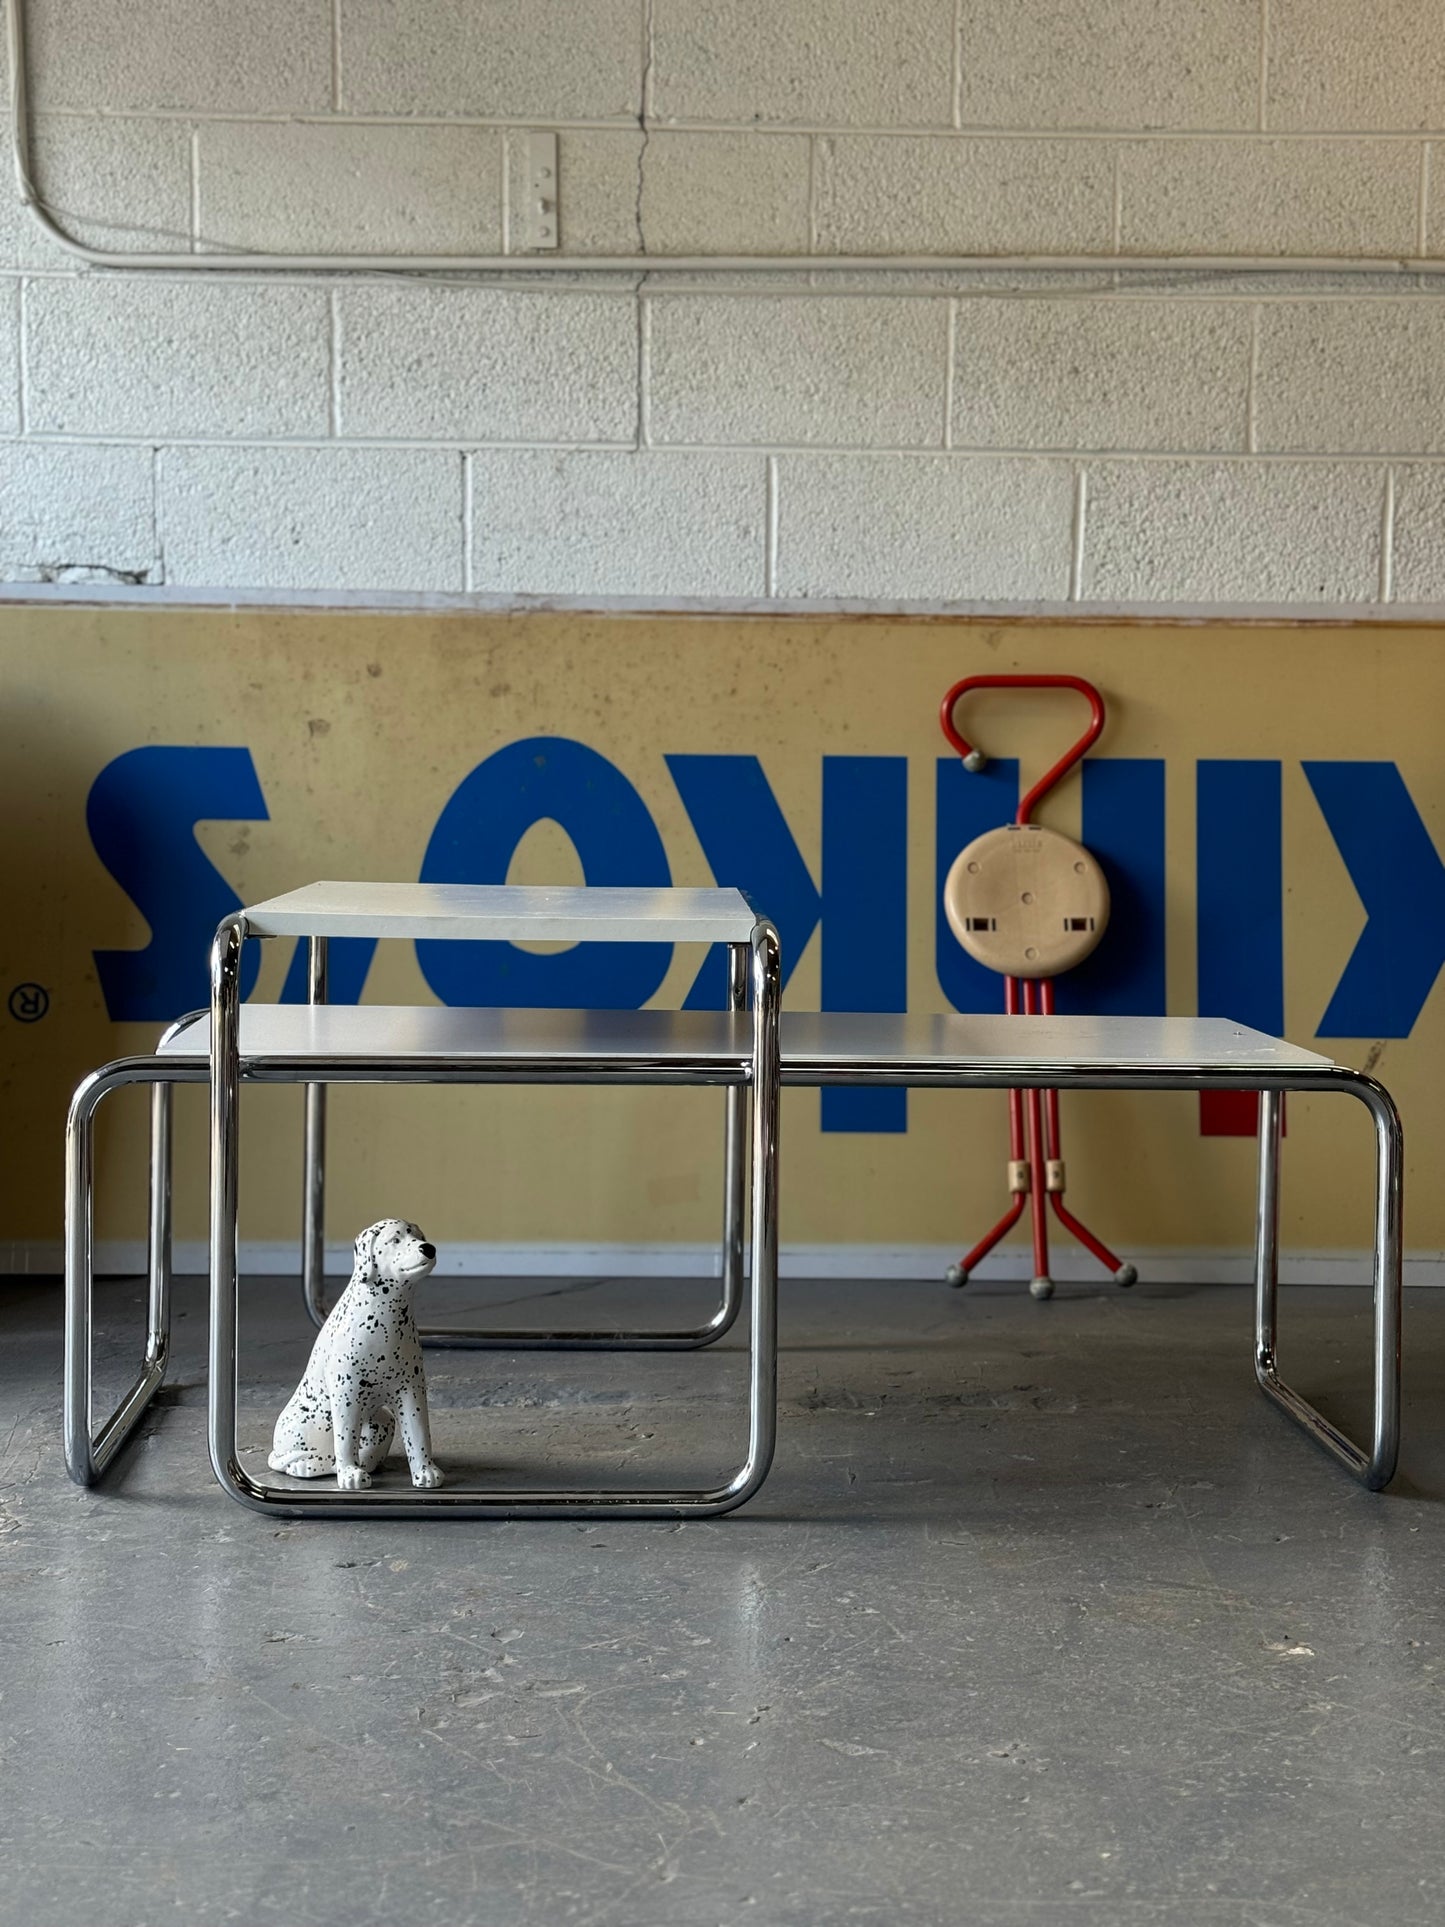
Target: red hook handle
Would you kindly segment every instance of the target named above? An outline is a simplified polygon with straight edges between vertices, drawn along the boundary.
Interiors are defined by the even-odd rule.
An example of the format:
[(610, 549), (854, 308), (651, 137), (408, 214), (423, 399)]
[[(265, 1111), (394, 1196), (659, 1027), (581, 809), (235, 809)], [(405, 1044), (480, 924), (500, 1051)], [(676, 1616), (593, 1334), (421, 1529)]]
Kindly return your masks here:
[(1076, 690), (1088, 700), (1092, 717), (1086, 730), (1064, 756), (1048, 770), (1020, 801), (1015, 820), (1019, 824), (1029, 823), (1034, 807), (1077, 764), (1102, 733), (1106, 720), (1104, 702), (1096, 687), (1082, 678), (1064, 675), (997, 674), (967, 677), (952, 686), (943, 699), (940, 710), (942, 732), (970, 770), (978, 771), (986, 766), (987, 756), (964, 738), (954, 724), (953, 713), (958, 701), (967, 693), (984, 688), (1066, 688)]

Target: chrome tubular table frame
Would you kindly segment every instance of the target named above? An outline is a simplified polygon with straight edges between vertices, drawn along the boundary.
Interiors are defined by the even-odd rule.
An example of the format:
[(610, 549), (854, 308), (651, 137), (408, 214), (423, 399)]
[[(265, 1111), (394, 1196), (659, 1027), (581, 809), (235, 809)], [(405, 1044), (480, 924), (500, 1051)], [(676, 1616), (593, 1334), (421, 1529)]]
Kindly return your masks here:
[[(1396, 1470), (1400, 1435), (1403, 1137), (1399, 1115), (1389, 1092), (1368, 1076), (1220, 1020), (1035, 1018), (1023, 1041), (996, 1028), (1020, 1019), (798, 1016), (783, 1021), (783, 1085), (861, 1084), (918, 1088), (1233, 1090), (1260, 1094), (1258, 1182), (1255, 1243), (1256, 1377), (1264, 1393), (1345, 1469), (1372, 1491), (1386, 1487)], [(1277, 1361), (1278, 1235), (1281, 1096), (1288, 1093), (1344, 1092), (1364, 1105), (1373, 1122), (1376, 1152), (1372, 1263), (1373, 1319), (1372, 1427), (1368, 1446), (1358, 1445), (1280, 1378)], [(1234, 1069), (1225, 1059), (1261, 1046), (1274, 1048), (1281, 1060), (1277, 1068), (1267, 1066), (1268, 1051)], [(1227, 1036), (1244, 1041), (1208, 1057), (1199, 1051), (1197, 1038)], [(1139, 1038), (1159, 1038), (1158, 1052), (1140, 1050)], [(1069, 1054), (1069, 1041), (1095, 1046)]]
[[(754, 1002), (751, 1051), (725, 1045), (725, 1031), (699, 1056), (713, 1068), (697, 1078), (674, 1049), (665, 1061), (642, 1050), (601, 1070), (583, 1056), (507, 1062), (496, 1081), (719, 1082), (752, 1085), (754, 1276), (749, 1460), (730, 1485), (708, 1494), (476, 1494), (443, 1491), (406, 1500), (384, 1492), (344, 1495), (252, 1486), (235, 1464), (236, 1358), (235, 1103), (240, 1081), (492, 1081), (474, 1064), (408, 1057), (391, 1066), (298, 1057), (240, 1059), (237, 996), (241, 934), (233, 922), (217, 936), (218, 1018), (209, 1028), (228, 1058), (216, 1077), (201, 1054), (125, 1059), (85, 1079), (72, 1104), (68, 1140), (66, 1441), (71, 1475), (86, 1485), (100, 1477), (134, 1430), (164, 1373), (168, 1338), (169, 1248), (169, 1109), (172, 1084), (211, 1081), (213, 1109), (212, 1447), (223, 1486), (244, 1501), (271, 1510), (408, 1516), (417, 1508), (483, 1516), (529, 1516), (602, 1509), (639, 1517), (725, 1511), (758, 1489), (772, 1451), (776, 1387), (776, 1085), (862, 1084), (965, 1089), (1243, 1090), (1261, 1095), (1255, 1250), (1257, 1380), (1267, 1396), (1370, 1490), (1387, 1485), (1397, 1465), (1400, 1424), (1403, 1139), (1398, 1114), (1388, 1092), (1371, 1078), (1217, 1020), (1033, 1019), (1021, 1036), (1021, 1020), (790, 1014), (777, 1023), (777, 939), (760, 923), (751, 955)], [(1371, 1114), (1376, 1149), (1373, 1242), (1373, 1417), (1369, 1445), (1357, 1445), (1280, 1378), (1277, 1361), (1280, 1098), (1286, 1091), (1348, 1093)], [(111, 1090), (133, 1083), (153, 1084), (149, 1323), (146, 1354), (135, 1384), (95, 1436), (90, 1431), (90, 1236), (94, 1108)]]
[[(725, 1169), (720, 1301), (703, 1325), (683, 1330), (624, 1331), (522, 1328), (421, 1327), (423, 1346), (452, 1349), (559, 1350), (696, 1350), (718, 1341), (734, 1326), (743, 1302), (747, 1150), (747, 1094), (735, 1085), (726, 1091), (724, 1158)], [(305, 1092), (303, 1179), (302, 1293), (309, 1317), (319, 1330), (330, 1309), (324, 1298), (327, 1086), (311, 1082)], [(328, 984), (328, 939), (322, 935), (302, 939), (308, 946), (308, 1000), (313, 1006), (326, 1004)], [(729, 1010), (747, 1009), (750, 964), (747, 944), (727, 944)]]
[[(206, 1064), (158, 1056), (122, 1059), (86, 1077), (73, 1096), (67, 1123), (64, 1429), (67, 1470), (76, 1483), (88, 1486), (99, 1480), (132, 1436), (163, 1381), (169, 1360), (171, 1272), (171, 1100), (174, 1083), (206, 1083)], [(151, 1087), (150, 1212), (148, 1246), (148, 1300), (146, 1344), (138, 1377), (96, 1433), (92, 1431), (94, 1118), (101, 1101), (113, 1091), (137, 1084)]]
[(1403, 1142), (1399, 1117), (1392, 1099), (1382, 1087), (1364, 1075), (1341, 1070), (1337, 1087), (1349, 1090), (1366, 1105), (1374, 1122), (1377, 1152), (1374, 1259), (1373, 1427), (1368, 1451), (1353, 1442), (1280, 1378), (1276, 1361), (1277, 1339), (1279, 1166), (1282, 1119), (1281, 1091), (1271, 1090), (1260, 1093), (1258, 1192), (1255, 1269), (1256, 1303), (1255, 1375), (1264, 1393), (1370, 1490), (1382, 1490), (1393, 1478), (1398, 1458), (1400, 1427)]
[[(583, 1051), (495, 1061), (380, 1054), (336, 1060), (241, 1058), (240, 959), (249, 928), (244, 911), (222, 922), (212, 947), (210, 1031), (211, 1161), (210, 1449), (213, 1469), (225, 1492), (248, 1506), (280, 1516), (518, 1518), (609, 1515), (642, 1518), (714, 1517), (744, 1503), (762, 1484), (772, 1460), (776, 1428), (777, 1125), (778, 1119), (780, 961), (774, 926), (757, 919), (748, 946), (752, 1008), (750, 1054), (743, 1060), (665, 1058), (646, 1052), (601, 1061)], [(751, 1308), (748, 1447), (745, 1461), (724, 1485), (704, 1491), (441, 1489), (405, 1493), (383, 1487), (351, 1492), (259, 1481), (240, 1463), (237, 1442), (238, 1213), (239, 1093), (243, 1082), (303, 1082), (312, 1088), (334, 1082), (699, 1084), (720, 1082), (737, 1088), (740, 1101), (729, 1105), (729, 1152), (741, 1147), (741, 1102), (751, 1090)], [(740, 1206), (743, 1174), (730, 1155), (727, 1198)]]

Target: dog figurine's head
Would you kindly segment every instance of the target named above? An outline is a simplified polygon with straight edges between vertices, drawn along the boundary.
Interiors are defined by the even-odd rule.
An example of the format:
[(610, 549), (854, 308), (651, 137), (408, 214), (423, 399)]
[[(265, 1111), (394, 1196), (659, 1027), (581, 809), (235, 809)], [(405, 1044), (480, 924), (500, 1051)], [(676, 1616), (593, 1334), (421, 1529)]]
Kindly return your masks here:
[(373, 1288), (388, 1296), (394, 1289), (408, 1290), (431, 1273), (436, 1263), (436, 1248), (424, 1238), (417, 1225), (409, 1221), (391, 1218), (379, 1221), (361, 1232), (355, 1242), (355, 1260), (352, 1283), (364, 1289)]

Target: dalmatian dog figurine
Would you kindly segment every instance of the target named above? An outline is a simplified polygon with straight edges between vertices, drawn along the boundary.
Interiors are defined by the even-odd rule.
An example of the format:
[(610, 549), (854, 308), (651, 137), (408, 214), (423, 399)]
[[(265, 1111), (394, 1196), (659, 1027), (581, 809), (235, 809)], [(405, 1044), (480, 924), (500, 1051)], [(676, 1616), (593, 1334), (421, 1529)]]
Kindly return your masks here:
[(277, 1421), (269, 1463), (272, 1470), (303, 1479), (335, 1474), (341, 1490), (365, 1489), (392, 1447), (398, 1422), (414, 1487), (429, 1489), (443, 1485), (444, 1475), (432, 1460), (423, 1354), (411, 1303), (414, 1288), (435, 1268), (436, 1250), (410, 1221), (386, 1218), (362, 1231), (356, 1240), (353, 1276), (318, 1333), (304, 1377)]

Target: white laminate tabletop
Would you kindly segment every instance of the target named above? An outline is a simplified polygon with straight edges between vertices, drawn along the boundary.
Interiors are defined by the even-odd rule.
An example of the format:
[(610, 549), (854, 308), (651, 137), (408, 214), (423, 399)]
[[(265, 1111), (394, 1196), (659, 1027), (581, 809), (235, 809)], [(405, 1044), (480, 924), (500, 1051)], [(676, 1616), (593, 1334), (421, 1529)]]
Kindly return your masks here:
[[(905, 1079), (914, 1070), (926, 1080), (954, 1069), (1000, 1075), (1067, 1068), (1106, 1073), (1141, 1066), (1164, 1070), (1278, 1073), (1331, 1071), (1332, 1060), (1223, 1019), (828, 1013), (783, 1013), (780, 1026), (782, 1080), (801, 1084), (834, 1081), (850, 1070)], [(323, 1058), (335, 1062), (372, 1056), (467, 1059), (582, 1057), (747, 1063), (752, 1053), (752, 1016), (744, 1012), (604, 1011), (426, 1006), (246, 1005), (240, 1011), (242, 1057)], [(204, 1058), (209, 1050), (209, 1016), (201, 1013), (161, 1047), (165, 1056)]]
[[(464, 1061), (524, 1059), (543, 1063), (556, 1058), (646, 1058), (667, 1065), (702, 1059), (709, 1064), (748, 1065), (753, 1051), (752, 1017), (747, 1013), (648, 1010), (630, 1011), (484, 1007), (254, 1004), (241, 1006), (239, 1047), (242, 1058), (324, 1059), (333, 1064), (379, 1056)], [(162, 1043), (161, 1056), (200, 1059), (209, 1056), (210, 1017), (202, 1012)]]
[(576, 942), (584, 941), (747, 942), (759, 917), (737, 889), (573, 887), (319, 881), (245, 909), (250, 934), (265, 937), (285, 936)]
[(785, 1075), (835, 1071), (848, 1064), (877, 1068), (902, 1063), (943, 1070), (952, 1065), (977, 1064), (1029, 1071), (1061, 1066), (1106, 1070), (1136, 1065), (1195, 1070), (1283, 1072), (1329, 1070), (1332, 1060), (1226, 1019), (1182, 1017), (957, 1015), (854, 1013), (783, 1013), (781, 1031)]

